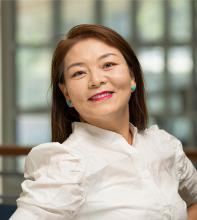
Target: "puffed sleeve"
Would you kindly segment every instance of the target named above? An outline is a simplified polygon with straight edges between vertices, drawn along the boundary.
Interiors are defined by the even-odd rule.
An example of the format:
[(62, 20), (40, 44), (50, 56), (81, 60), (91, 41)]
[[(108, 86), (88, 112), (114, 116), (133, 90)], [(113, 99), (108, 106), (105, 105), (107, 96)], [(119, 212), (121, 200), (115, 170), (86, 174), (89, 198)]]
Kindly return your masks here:
[(22, 185), (22, 192), (17, 202), (18, 207), (14, 214), (11, 216), (10, 220), (60, 220), (68, 220), (73, 218), (78, 212), (85, 200), (84, 180), (85, 166), (83, 159), (76, 153), (70, 152), (64, 145), (57, 143), (49, 143), (47, 144), (43, 144), (33, 148), (27, 157), (25, 164), (25, 179)]
[(184, 201), (186, 202), (188, 208), (191, 204), (197, 203), (197, 171), (193, 164), (192, 163), (183, 150), (183, 147), (181, 141), (177, 138), (171, 134), (164, 130), (159, 128), (157, 125), (153, 125), (146, 131), (148, 132), (155, 135), (159, 141), (160, 143), (162, 140), (162, 148), (166, 150), (166, 147), (170, 147), (167, 149), (172, 150), (173, 148), (173, 155), (175, 167), (175, 173), (178, 183), (178, 188), (179, 194)]
[(188, 158), (183, 150), (183, 148), (181, 142), (179, 141), (176, 148), (176, 160), (177, 174), (179, 181), (179, 193), (184, 201), (186, 202), (188, 208), (191, 204), (197, 203), (197, 171), (193, 164), (192, 163)]

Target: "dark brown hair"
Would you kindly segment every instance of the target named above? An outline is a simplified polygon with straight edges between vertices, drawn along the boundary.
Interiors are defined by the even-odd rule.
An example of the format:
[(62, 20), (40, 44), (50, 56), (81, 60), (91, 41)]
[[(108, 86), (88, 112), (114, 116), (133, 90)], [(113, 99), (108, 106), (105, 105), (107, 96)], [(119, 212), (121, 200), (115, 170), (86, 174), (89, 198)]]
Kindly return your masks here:
[(63, 70), (63, 62), (64, 58), (73, 45), (81, 40), (88, 38), (95, 38), (100, 40), (111, 46), (115, 47), (121, 52), (125, 59), (127, 63), (130, 70), (132, 76), (134, 76), (136, 84), (136, 90), (131, 95), (129, 102), (129, 106), (130, 122), (136, 126), (139, 130), (143, 130), (147, 127), (148, 119), (148, 114), (145, 99), (145, 92), (144, 85), (143, 76), (140, 64), (134, 52), (128, 43), (117, 33), (113, 30), (107, 27), (101, 25), (89, 24), (82, 24), (74, 27), (68, 32), (67, 36), (58, 43), (53, 55), (52, 64), (51, 82), (52, 92), (52, 109), (51, 114), (52, 136), (52, 141), (62, 143), (72, 132), (71, 123), (75, 121), (80, 121), (79, 115), (77, 111), (73, 108), (68, 107), (66, 103), (65, 98), (58, 86), (59, 83), (64, 83)]

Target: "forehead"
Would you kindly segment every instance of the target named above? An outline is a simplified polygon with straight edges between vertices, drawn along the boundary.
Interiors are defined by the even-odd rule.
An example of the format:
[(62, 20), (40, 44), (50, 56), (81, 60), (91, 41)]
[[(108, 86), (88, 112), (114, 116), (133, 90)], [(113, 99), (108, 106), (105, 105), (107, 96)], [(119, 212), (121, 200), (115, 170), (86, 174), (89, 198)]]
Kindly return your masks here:
[(114, 53), (119, 56), (122, 57), (123, 57), (121, 53), (117, 48), (106, 43), (101, 40), (94, 38), (86, 38), (88, 39), (83, 39), (74, 44), (74, 46), (69, 50), (64, 59), (64, 60), (68, 62), (71, 60), (80, 59), (93, 59), (98, 57), (106, 53)]

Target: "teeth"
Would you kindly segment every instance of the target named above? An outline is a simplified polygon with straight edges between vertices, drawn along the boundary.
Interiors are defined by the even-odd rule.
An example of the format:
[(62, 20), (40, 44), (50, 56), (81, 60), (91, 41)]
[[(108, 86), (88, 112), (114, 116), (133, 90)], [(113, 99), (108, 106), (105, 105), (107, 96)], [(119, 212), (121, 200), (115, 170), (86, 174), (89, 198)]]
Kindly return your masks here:
[(92, 98), (92, 99), (101, 98), (106, 96), (112, 93), (102, 93), (104, 94), (97, 95), (93, 97)]

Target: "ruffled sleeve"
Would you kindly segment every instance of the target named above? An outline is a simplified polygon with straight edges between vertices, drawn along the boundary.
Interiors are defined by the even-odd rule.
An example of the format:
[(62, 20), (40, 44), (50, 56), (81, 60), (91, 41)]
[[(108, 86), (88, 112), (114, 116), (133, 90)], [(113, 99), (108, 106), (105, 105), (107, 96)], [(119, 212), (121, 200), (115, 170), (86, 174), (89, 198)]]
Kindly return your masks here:
[(73, 218), (78, 212), (85, 200), (84, 180), (85, 166), (83, 159), (76, 153), (74, 153), (67, 149), (64, 145), (57, 143), (41, 144), (33, 149), (32, 150), (27, 157), (25, 165), (25, 180), (22, 184), (22, 192), (17, 202), (18, 207), (16, 211), (10, 219), (13, 220), (36, 220), (40, 219), (53, 220), (68, 220)]
[(173, 151), (174, 156), (175, 170), (175, 174), (177, 178), (178, 184), (178, 190), (181, 197), (186, 203), (188, 208), (191, 204), (197, 203), (197, 173), (196, 169), (183, 150), (183, 147), (181, 141), (177, 138), (171, 134), (164, 130), (159, 128), (157, 125), (152, 125), (148, 130), (147, 128), (147, 133), (151, 134), (151, 138), (153, 134), (156, 138), (155, 140), (163, 143), (160, 145), (165, 146), (165, 151), (167, 146), (169, 151)]
[(191, 204), (197, 203), (197, 171), (193, 164), (192, 163), (188, 158), (183, 150), (181, 142), (180, 141), (177, 145), (176, 150), (176, 159), (177, 175), (179, 182), (179, 192), (184, 201), (186, 202), (188, 208)]

